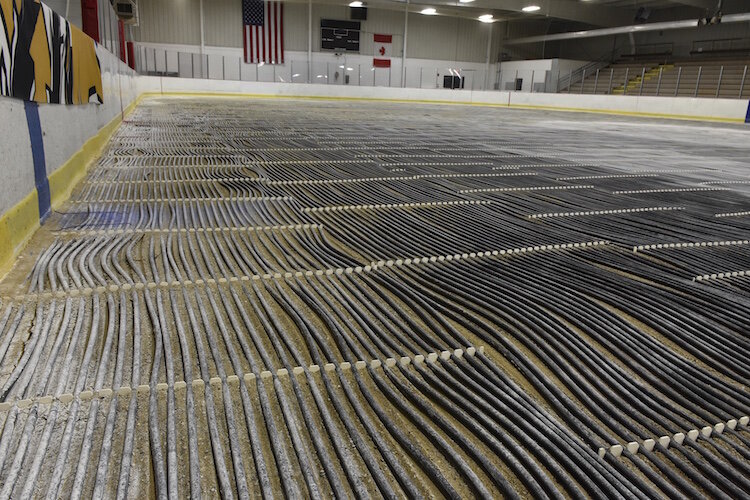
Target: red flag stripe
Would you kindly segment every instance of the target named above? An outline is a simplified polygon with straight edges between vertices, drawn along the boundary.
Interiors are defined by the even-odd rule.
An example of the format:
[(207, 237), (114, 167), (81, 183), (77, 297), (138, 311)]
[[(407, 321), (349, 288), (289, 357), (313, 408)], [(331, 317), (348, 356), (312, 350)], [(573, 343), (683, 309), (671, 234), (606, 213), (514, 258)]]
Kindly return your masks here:
[(256, 26), (253, 27), (256, 46), (256, 52), (254, 62), (256, 63), (261, 60), (262, 40), (260, 36), (259, 30), (260, 28)]
[(283, 4), (280, 4), (279, 8), (280, 10), (280, 20), (278, 30), (278, 35), (280, 42), (281, 63), (284, 64), (284, 42), (283, 19), (283, 12), (284, 14)]
[(269, 13), (267, 20), (267, 24), (268, 28), (264, 27), (267, 32), (269, 43), (269, 53), (268, 62), (273, 63), (275, 62), (274, 57), (275, 40), (273, 34), (273, 20), (275, 11), (271, 2), (267, 2)]
[[(279, 25), (278, 20), (279, 8), (277, 3), (274, 3), (274, 31), (278, 34)], [(279, 63), (279, 50), (278, 37), (273, 37), (275, 38), (274, 51), (274, 63)]]
[(275, 4), (269, 2), (267, 3), (268, 7), (269, 15), (267, 19), (269, 44), (269, 57), (271, 63), (275, 63), (275, 38), (273, 35), (273, 31), (275, 24)]
[(246, 25), (244, 30), (242, 30), (243, 40), (244, 43), (241, 45), (244, 47), (245, 51), (245, 62), (247, 62), (247, 52), (250, 45), (247, 34), (249, 30), (248, 30)]
[(374, 39), (374, 43), (392, 43), (392, 35), (375, 34), (373, 35)]
[(266, 62), (271, 62), (271, 35), (268, 22), (268, 16), (269, 12), (268, 3), (270, 2), (266, 2), (266, 8), (265, 23), (263, 26), (263, 43), (264, 45), (263, 50), (264, 54), (263, 61)]

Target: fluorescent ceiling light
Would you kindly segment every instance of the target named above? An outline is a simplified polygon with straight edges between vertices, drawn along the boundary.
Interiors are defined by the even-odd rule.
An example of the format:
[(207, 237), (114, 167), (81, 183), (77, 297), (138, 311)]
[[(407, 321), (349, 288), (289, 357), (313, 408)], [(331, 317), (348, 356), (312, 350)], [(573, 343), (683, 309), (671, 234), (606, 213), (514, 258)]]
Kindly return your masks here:
[(349, 67), (347, 67), (346, 70), (349, 71), (353, 71), (353, 68)]
[(470, 3), (474, 1), (475, 0), (459, 0), (460, 3)]
[(522, 8), (522, 11), (527, 13), (539, 11), (540, 10), (540, 6), (536, 5), (532, 5)]
[(479, 16), (477, 19), (484, 23), (490, 23), (494, 21), (493, 15), (491, 14), (486, 14)]
[(363, 6), (363, 2), (358, 0), (356, 0), (349, 3), (350, 8), (351, 7), (361, 7)]
[(291, 76), (294, 78), (298, 77), (301, 75), (298, 73), (296, 73)]
[(424, 15), (436, 15), (437, 13), (436, 9), (434, 8), (424, 8), (420, 13)]

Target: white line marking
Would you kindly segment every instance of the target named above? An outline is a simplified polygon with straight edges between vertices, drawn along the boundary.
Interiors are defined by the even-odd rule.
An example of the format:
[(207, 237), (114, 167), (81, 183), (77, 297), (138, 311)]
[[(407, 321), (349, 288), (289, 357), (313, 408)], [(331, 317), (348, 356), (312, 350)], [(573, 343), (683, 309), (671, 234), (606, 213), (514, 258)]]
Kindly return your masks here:
[(750, 180), (737, 180), (735, 181), (710, 181), (702, 182), (699, 184), (706, 185), (714, 185), (735, 184), (750, 184)]
[(746, 245), (750, 243), (750, 240), (726, 240), (722, 241), (687, 242), (671, 243), (664, 243), (634, 246), (633, 251), (635, 252), (643, 250), (660, 249), (687, 248), (685, 247), (702, 247), (725, 246)]
[(474, 173), (458, 174), (454, 173), (450, 174), (424, 174), (405, 176), (375, 177), (363, 178), (341, 179), (303, 180), (268, 181), (268, 185), (304, 185), (327, 184), (335, 184), (388, 181), (399, 181), (438, 178), (460, 178), (493, 177), (526, 176), (537, 175), (535, 172), (515, 172), (511, 173)]
[(604, 215), (613, 214), (633, 213), (646, 212), (665, 211), (684, 210), (684, 207), (650, 207), (646, 208), (624, 209), (601, 210), (593, 211), (568, 212), (552, 213), (545, 213), (528, 215), (527, 217), (532, 219), (539, 218), (567, 217), (580, 216)]
[(228, 279), (223, 277), (192, 280), (152, 282), (136, 282), (131, 284), (100, 286), (94, 288), (88, 287), (57, 291), (17, 295), (12, 297), (2, 297), (3, 303), (13, 300), (48, 299), (74, 297), (134, 290), (141, 291), (145, 289), (151, 290), (177, 288), (185, 286), (200, 286), (244, 282), (252, 280), (268, 280), (287, 279), (318, 276), (340, 276), (346, 274), (360, 274), (391, 267), (399, 267), (448, 261), (454, 261), (522, 254), (543, 251), (557, 250), (609, 245), (609, 241), (605, 240), (583, 242), (552, 244), (488, 251), (448, 255), (374, 261), (364, 266), (310, 270), (300, 270), (250, 275), (234, 276)]
[(641, 171), (631, 174), (622, 174), (600, 175), (566, 177), (559, 177), (555, 180), (582, 180), (605, 179), (627, 178), (650, 177), (657, 177), (662, 174), (669, 173), (693, 173), (706, 172), (706, 169), (696, 169), (688, 170), (670, 169), (668, 170), (661, 170)]
[(741, 216), (750, 215), (750, 211), (743, 211), (739, 212), (721, 213), (715, 215), (714, 217), (720, 218), (721, 217), (728, 217)]
[(730, 271), (718, 273), (700, 275), (693, 278), (693, 281), (705, 281), (722, 279), (729, 278), (739, 277), (750, 276), (750, 270), (743, 270), (739, 271)]
[(465, 205), (488, 205), (494, 203), (490, 201), (468, 200), (459, 200), (457, 201), (425, 202), (409, 203), (385, 204), (357, 205), (326, 206), (324, 207), (309, 207), (301, 209), (304, 212), (332, 211), (353, 210), (376, 209), (407, 208), (420, 208), (440, 206)]
[(459, 193), (472, 193), (495, 192), (506, 192), (529, 191), (556, 190), (592, 189), (596, 187), (592, 185), (575, 185), (571, 186), (544, 186), (522, 187), (498, 188), (486, 188), (480, 189), (460, 190)]
[(112, 236), (123, 234), (148, 234), (191, 233), (214, 232), (253, 232), (283, 230), (318, 229), (323, 229), (323, 224), (311, 224), (283, 225), (266, 226), (222, 227), (175, 228), (128, 228), (106, 229), (83, 229), (79, 230), (71, 229), (52, 232), (57, 236), (113, 235)]
[(634, 190), (630, 190), (614, 191), (613, 194), (636, 194), (659, 193), (693, 192), (710, 191), (724, 191), (731, 190), (731, 188), (723, 188), (719, 187), (717, 188), (705, 187), (703, 188), (672, 188), (656, 189)]
[(73, 204), (96, 204), (119, 203), (127, 204), (128, 203), (149, 203), (172, 202), (189, 202), (198, 201), (219, 202), (258, 201), (289, 201), (294, 199), (292, 197), (282, 196), (257, 196), (253, 197), (207, 197), (185, 198), (175, 198), (119, 199), (105, 199), (83, 200), (70, 200), (69, 202)]
[(624, 445), (620, 444), (613, 445), (608, 448), (599, 448), (598, 452), (599, 458), (604, 458), (607, 452), (619, 458), (625, 450), (633, 454), (637, 453), (643, 449), (650, 452), (654, 449), (657, 442), (664, 447), (667, 448), (672, 445), (682, 445), (686, 438), (694, 442), (700, 438), (707, 439), (714, 433), (719, 434), (723, 433), (727, 428), (734, 430), (739, 426), (747, 427), (750, 422), (750, 417), (743, 416), (737, 419), (730, 419), (725, 422), (720, 422), (712, 426), (710, 425), (705, 426), (700, 429), (692, 429), (685, 432), (678, 432), (672, 435), (665, 435), (656, 439), (650, 438), (641, 442), (633, 441)]
[[(439, 361), (448, 361), (451, 357), (460, 359), (466, 356), (474, 356), (484, 354), (484, 346), (468, 346), (455, 349), (411, 356), (403, 355), (398, 358), (374, 359), (368, 360), (344, 361), (337, 364), (328, 363), (322, 367), (327, 372), (335, 371), (337, 366), (342, 370), (362, 370), (368, 367), (375, 369), (385, 366), (389, 368), (399, 365), (403, 367), (413, 364), (420, 365), (425, 363), (433, 364)], [(121, 386), (116, 390), (109, 388), (103, 388), (96, 391), (86, 390), (75, 393), (66, 393), (55, 396), (47, 395), (26, 399), (16, 399), (0, 402), (0, 412), (10, 410), (15, 406), (19, 408), (26, 408), (36, 403), (46, 405), (50, 405), (56, 400), (66, 405), (76, 398), (83, 400), (110, 397), (114, 395), (127, 397), (134, 391), (145, 393), (155, 390), (163, 391), (168, 389), (170, 385), (166, 383), (153, 383), (135, 387)], [(247, 383), (254, 382), (256, 378), (286, 377), (290, 376), (290, 369), (281, 368), (274, 371), (264, 370), (257, 373), (249, 372), (238, 375), (234, 374), (227, 375), (224, 379), (217, 377), (212, 377), (208, 379), (197, 379), (190, 381), (192, 387), (208, 384), (219, 386), (224, 383), (233, 384), (238, 384), (241, 378)], [(291, 374), (299, 375), (305, 372), (316, 373), (321, 371), (321, 366), (313, 364), (308, 366), (296, 366), (291, 368)], [(176, 389), (184, 389), (187, 385), (187, 381), (178, 380), (171, 386)]]

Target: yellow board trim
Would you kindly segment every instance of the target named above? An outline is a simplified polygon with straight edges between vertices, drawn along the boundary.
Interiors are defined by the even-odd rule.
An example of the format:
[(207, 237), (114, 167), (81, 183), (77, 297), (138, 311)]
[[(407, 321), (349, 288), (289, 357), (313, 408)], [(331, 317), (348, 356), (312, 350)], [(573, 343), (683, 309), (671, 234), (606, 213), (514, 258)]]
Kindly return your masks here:
[(467, 105), (508, 108), (508, 104), (486, 103), (474, 103), (466, 101), (421, 100), (409, 99), (379, 98), (357, 97), (329, 96), (280, 95), (266, 94), (236, 93), (204, 92), (145, 92), (143, 95), (150, 97), (172, 96), (177, 97), (235, 97), (258, 99), (275, 99), (279, 98), (305, 100), (355, 101), (378, 102), (405, 103), (433, 104), (450, 105)]
[(309, 100), (358, 101), (430, 104), (479, 106), (512, 109), (529, 109), (553, 111), (603, 114), (637, 117), (700, 121), (745, 124), (745, 118), (727, 118), (692, 115), (685, 115), (599, 109), (537, 105), (497, 103), (489, 103), (461, 101), (424, 100), (359, 97), (323, 96), (281, 95), (242, 93), (232, 92), (223, 93), (218, 92), (146, 92), (141, 96), (154, 97), (162, 96), (207, 97), (235, 97), (273, 99), (279, 98)]
[(543, 110), (567, 112), (591, 113), (638, 117), (686, 120), (691, 121), (703, 121), (729, 123), (736, 123), (745, 124), (744, 118), (733, 118), (711, 117), (692, 115), (681, 115), (643, 112), (625, 111), (602, 109), (596, 109), (567, 107), (545, 106), (516, 104), (512, 104), (506, 107), (513, 109), (520, 109)]
[[(36, 188), (22, 200), (0, 217), (0, 279), (11, 269), (17, 258), (40, 225), (39, 218), (38, 197)], [(52, 208), (58, 208), (63, 202), (67, 200), (78, 182), (82, 180), (91, 164), (96, 160), (121, 122), (123, 117), (118, 114), (95, 135), (88, 140), (75, 154), (49, 176), (49, 182)], [(123, 111), (123, 115), (129, 114), (144, 97), (140, 96)]]
[(30, 238), (40, 226), (39, 218), (38, 195), (35, 188), (25, 198), (11, 208), (0, 217), (0, 276), (4, 276), (10, 269)]

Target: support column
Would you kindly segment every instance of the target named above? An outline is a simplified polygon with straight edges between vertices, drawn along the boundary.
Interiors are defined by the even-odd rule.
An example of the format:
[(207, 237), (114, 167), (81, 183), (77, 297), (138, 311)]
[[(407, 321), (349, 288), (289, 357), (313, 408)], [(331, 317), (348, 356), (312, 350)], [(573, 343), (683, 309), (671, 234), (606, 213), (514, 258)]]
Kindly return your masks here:
[(408, 30), (409, 0), (406, 0), (405, 9), (404, 25), (403, 44), (403, 49), (401, 69), (401, 87), (404, 88), (406, 87), (406, 70), (407, 52)]
[(123, 62), (127, 62), (126, 49), (127, 51), (126, 44), (125, 34), (124, 27), (124, 22), (119, 18), (117, 22), (118, 28), (118, 34), (120, 49), (120, 58)]
[(204, 74), (204, 59), (205, 49), (204, 26), (204, 17), (203, 0), (200, 0), (199, 4), (200, 6), (200, 62), (201, 78), (208, 78), (209, 74)]
[[(127, 54), (128, 64), (131, 69), (136, 70), (135, 57), (135, 52), (134, 39), (132, 25), (128, 25), (128, 29), (127, 36), (128, 41), (126, 42), (127, 46)], [(192, 55), (191, 57), (191, 66), (192, 64)]]
[(485, 78), (484, 91), (489, 90), (491, 59), (492, 40), (493, 30), (494, 23), (488, 23), (489, 28), (488, 39), (486, 50), (486, 59)]
[(312, 83), (312, 0), (308, 0), (308, 63), (308, 73), (307, 84)]

